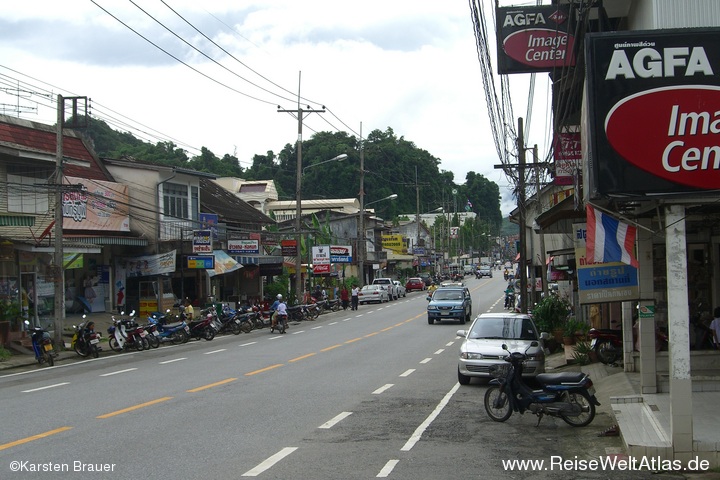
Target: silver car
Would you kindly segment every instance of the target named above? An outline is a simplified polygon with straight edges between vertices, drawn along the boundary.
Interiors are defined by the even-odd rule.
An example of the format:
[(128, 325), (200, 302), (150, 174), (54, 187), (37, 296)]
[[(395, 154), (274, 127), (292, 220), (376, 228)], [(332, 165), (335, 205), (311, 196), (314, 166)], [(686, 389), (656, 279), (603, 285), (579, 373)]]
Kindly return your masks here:
[(495, 365), (502, 365), (507, 363), (502, 359), (509, 353), (501, 348), (504, 343), (510, 352), (520, 352), (528, 354), (528, 358), (524, 365), (523, 377), (533, 377), (545, 371), (544, 339), (549, 338), (547, 333), (539, 334), (532, 318), (525, 314), (499, 312), (482, 314), (475, 318), (468, 330), (458, 330), (457, 335), (464, 338), (460, 347), (460, 353), (458, 367), (458, 380), (460, 384), (467, 385), (473, 377), (490, 378), (490, 366)]
[(358, 298), (359, 303), (362, 304), (372, 302), (383, 303), (389, 301), (389, 297), (388, 290), (382, 285), (378, 285), (375, 284), (371, 285), (367, 285), (363, 286), (359, 293)]

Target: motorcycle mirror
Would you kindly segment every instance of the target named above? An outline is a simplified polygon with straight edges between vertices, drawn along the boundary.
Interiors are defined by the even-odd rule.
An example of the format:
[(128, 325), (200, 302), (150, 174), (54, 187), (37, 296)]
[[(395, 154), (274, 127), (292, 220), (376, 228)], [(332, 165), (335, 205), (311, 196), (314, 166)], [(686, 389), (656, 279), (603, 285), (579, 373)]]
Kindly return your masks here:
[(550, 334), (547, 332), (543, 332), (540, 334), (540, 338), (543, 340), (548, 340), (550, 338)]
[(456, 336), (465, 338), (467, 334), (465, 330), (459, 330), (456, 332)]
[(501, 348), (504, 350), (509, 352), (509, 350), (506, 344), (502, 344)]

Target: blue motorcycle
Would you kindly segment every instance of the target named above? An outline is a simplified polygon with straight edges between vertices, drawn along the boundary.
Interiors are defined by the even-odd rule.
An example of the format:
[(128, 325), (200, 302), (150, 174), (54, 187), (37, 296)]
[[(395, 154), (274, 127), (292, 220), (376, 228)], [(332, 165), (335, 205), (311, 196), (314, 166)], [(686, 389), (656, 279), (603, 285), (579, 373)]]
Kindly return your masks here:
[[(490, 373), (494, 376), (485, 394), (484, 403), (486, 411), (491, 419), (498, 422), (505, 422), (514, 411), (524, 414), (527, 410), (538, 416), (538, 426), (543, 415), (559, 417), (571, 426), (580, 427), (590, 424), (595, 416), (595, 407), (600, 405), (595, 396), (595, 390), (589, 376), (581, 372), (567, 372), (538, 374), (534, 379), (541, 388), (535, 389), (528, 386), (522, 378), (523, 364), (527, 358), (526, 353), (510, 352), (504, 343), (501, 347), (509, 353), (503, 358), (507, 364), (494, 365), (490, 366)], [(536, 341), (530, 346), (538, 346)]]
[(38, 326), (29, 328), (30, 323), (26, 320), (24, 325), (28, 326), (31, 337), (31, 342), (35, 357), (39, 364), (47, 363), (47, 365), (52, 366), (54, 365), (54, 359), (56, 355), (51, 337), (47, 331)]
[(181, 322), (167, 323), (169, 319), (168, 314), (163, 314), (159, 312), (155, 312), (148, 318), (148, 322), (156, 328), (157, 336), (161, 341), (169, 341), (175, 344), (186, 343), (190, 337), (190, 331), (188, 326), (184, 320), (179, 321)]

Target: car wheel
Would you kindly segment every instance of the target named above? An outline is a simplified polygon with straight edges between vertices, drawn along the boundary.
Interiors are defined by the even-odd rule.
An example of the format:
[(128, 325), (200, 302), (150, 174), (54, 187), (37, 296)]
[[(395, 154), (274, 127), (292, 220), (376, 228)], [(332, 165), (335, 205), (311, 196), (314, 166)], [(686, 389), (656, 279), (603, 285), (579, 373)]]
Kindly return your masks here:
[(458, 368), (458, 382), (462, 385), (467, 385), (470, 383), (471, 377), (465, 375), (461, 373), (459, 367)]
[(428, 324), (433, 325), (434, 323), (434, 319), (430, 318), (428, 318)]

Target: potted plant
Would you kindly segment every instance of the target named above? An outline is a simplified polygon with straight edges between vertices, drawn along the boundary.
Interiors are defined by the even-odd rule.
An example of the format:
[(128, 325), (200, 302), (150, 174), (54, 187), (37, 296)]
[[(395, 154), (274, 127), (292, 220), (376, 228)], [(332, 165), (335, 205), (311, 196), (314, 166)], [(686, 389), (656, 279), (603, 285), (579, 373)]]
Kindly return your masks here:
[(589, 342), (585, 341), (580, 341), (574, 346), (572, 355), (574, 360), (580, 365), (584, 365), (590, 363), (595, 360), (593, 356), (594, 352)]
[(575, 337), (577, 333), (581, 328), (581, 322), (579, 322), (573, 317), (569, 317), (565, 322), (562, 328), (563, 332), (563, 341), (565, 345), (575, 345)]
[(537, 326), (541, 332), (547, 332), (553, 334), (558, 342), (562, 342), (563, 330), (563, 326), (570, 310), (567, 300), (556, 295), (551, 294), (544, 297), (538, 302), (533, 311), (533, 317)]

